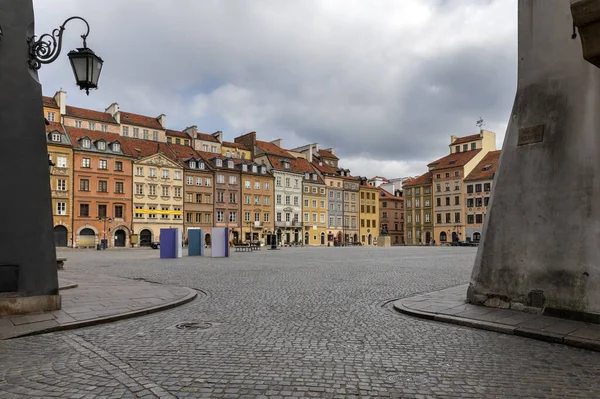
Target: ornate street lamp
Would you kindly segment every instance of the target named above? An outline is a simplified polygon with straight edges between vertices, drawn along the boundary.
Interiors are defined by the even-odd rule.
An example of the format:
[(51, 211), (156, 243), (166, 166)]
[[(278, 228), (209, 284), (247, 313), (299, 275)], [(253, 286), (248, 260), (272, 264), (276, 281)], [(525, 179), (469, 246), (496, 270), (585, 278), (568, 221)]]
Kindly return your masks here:
[(62, 39), (66, 24), (73, 19), (78, 19), (82, 21), (86, 24), (87, 30), (85, 34), (81, 35), (83, 42), (83, 47), (70, 51), (68, 55), (77, 84), (81, 90), (85, 90), (88, 96), (90, 89), (97, 89), (98, 82), (103, 63), (103, 60), (87, 47), (86, 39), (89, 34), (89, 25), (86, 20), (78, 16), (74, 16), (66, 20), (58, 29), (54, 29), (52, 34), (44, 34), (36, 41), (35, 36), (28, 38), (29, 48), (29, 65), (31, 69), (36, 70), (40, 69), (41, 64), (49, 64), (56, 60), (60, 54), (62, 47)]
[(48, 159), (49, 168), (49, 172), (51, 176), (55, 165), (51, 159)]

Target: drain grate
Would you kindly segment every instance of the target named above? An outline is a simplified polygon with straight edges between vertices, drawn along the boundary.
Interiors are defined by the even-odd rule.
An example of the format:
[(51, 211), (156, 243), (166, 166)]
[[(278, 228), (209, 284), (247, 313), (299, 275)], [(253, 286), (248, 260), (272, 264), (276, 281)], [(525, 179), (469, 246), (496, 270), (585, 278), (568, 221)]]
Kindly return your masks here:
[(180, 323), (175, 326), (176, 328), (181, 330), (192, 329), (208, 329), (213, 326), (212, 325), (211, 323), (203, 322), (183, 322), (185, 323)]

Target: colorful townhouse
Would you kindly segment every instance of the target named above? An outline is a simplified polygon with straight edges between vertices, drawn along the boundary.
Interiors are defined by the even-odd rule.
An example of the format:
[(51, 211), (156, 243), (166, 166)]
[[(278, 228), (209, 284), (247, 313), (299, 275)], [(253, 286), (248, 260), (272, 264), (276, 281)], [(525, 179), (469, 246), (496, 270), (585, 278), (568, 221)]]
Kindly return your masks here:
[(401, 191), (397, 189), (395, 195), (380, 187), (379, 188), (379, 210), (380, 214), (379, 221), (381, 227), (381, 231), (387, 231), (387, 233), (391, 238), (391, 245), (400, 245), (405, 244), (404, 231), (404, 198), (400, 195)]
[[(253, 162), (249, 160), (243, 161), (237, 160), (236, 167), (241, 174), (241, 196), (243, 200), (241, 204), (241, 210), (243, 217), (241, 228), (244, 242), (260, 242), (269, 245), (274, 232), (274, 180), (273, 176), (267, 169), (266, 165)], [(238, 154), (238, 158), (245, 158)]]
[(360, 240), (361, 244), (371, 246), (377, 244), (377, 238), (380, 234), (381, 230), (379, 208), (379, 188), (369, 185), (367, 177), (360, 180), (359, 192), (360, 198)]

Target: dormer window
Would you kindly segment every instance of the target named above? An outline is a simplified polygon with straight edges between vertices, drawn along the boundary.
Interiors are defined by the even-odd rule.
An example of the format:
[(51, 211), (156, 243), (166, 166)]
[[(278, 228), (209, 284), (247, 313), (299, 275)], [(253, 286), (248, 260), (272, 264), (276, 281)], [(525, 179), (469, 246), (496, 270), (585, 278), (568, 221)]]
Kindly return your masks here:
[(262, 174), (266, 174), (266, 168), (265, 166), (261, 166), (261, 172)]
[(189, 167), (193, 169), (196, 168), (196, 162), (192, 160), (192, 161), (189, 162)]
[(60, 134), (58, 133), (52, 133), (51, 136), (51, 141), (55, 142), (59, 142), (61, 141)]
[(106, 148), (106, 143), (103, 141), (98, 141), (97, 144), (97, 148), (100, 150), (105, 150)]
[(112, 150), (115, 152), (120, 152), (121, 149), (120, 144), (121, 143), (116, 142), (112, 144)]
[(85, 137), (82, 141), (82, 147), (85, 148), (89, 148), (91, 147), (91, 143), (90, 139), (86, 138)]
[(257, 172), (257, 167), (256, 165), (252, 165), (252, 172), (255, 173)]
[(228, 168), (233, 168), (234, 166), (234, 162), (231, 160), (229, 160), (228, 163)]
[(222, 167), (222, 161), (221, 159), (217, 159), (216, 162), (216, 166), (221, 167)]
[(312, 179), (316, 181), (317, 179), (317, 174), (312, 174)]
[(226, 152), (226, 157), (228, 157), (228, 159), (231, 155), (230, 151), (228, 149)]
[(305, 172), (305, 179), (309, 180), (310, 178), (310, 174), (309, 172)]
[(482, 171), (486, 171), (490, 169), (492, 165), (490, 164), (486, 165), (482, 168)]
[(450, 159), (449, 164), (455, 164), (456, 162), (456, 160), (451, 160)]
[(288, 169), (290, 168), (290, 162), (287, 160), (283, 160), (282, 163), (283, 168)]
[(202, 162), (200, 162), (199, 165), (199, 169), (204, 169), (205, 167), (204, 163)]
[(247, 166), (248, 165), (244, 164), (242, 166), (242, 171), (247, 172), (248, 170)]

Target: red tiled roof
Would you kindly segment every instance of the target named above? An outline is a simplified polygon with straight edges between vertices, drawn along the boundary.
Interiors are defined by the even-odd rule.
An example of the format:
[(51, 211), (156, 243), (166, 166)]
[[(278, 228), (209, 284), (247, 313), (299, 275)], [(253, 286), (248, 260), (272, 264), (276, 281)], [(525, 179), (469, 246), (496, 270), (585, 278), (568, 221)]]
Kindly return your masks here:
[[(110, 143), (111, 142), (118, 141), (123, 145), (123, 137), (117, 134), (97, 131), (66, 126), (65, 128), (67, 132), (71, 139), (74, 148), (80, 148), (77, 140), (84, 137), (88, 137), (94, 141), (102, 139)], [(121, 150), (125, 153), (124, 145)]]
[(396, 196), (391, 193), (380, 187), (379, 188), (379, 197), (388, 200), (404, 201), (404, 198), (399, 196)]
[(201, 152), (195, 150), (193, 147), (179, 144), (168, 143), (167, 145), (177, 158), (182, 162), (190, 158), (201, 159), (208, 165), (210, 166), (211, 164), (205, 156), (202, 156)]
[(244, 145), (240, 143), (230, 142), (223, 141), (222, 145), (228, 147), (237, 148), (243, 150), (248, 151), (248, 148)]
[(371, 178), (370, 177), (369, 181), (377, 179), (382, 179), (384, 181), (389, 182), (389, 180), (387, 178), (379, 176), (375, 176)]
[(430, 169), (430, 171), (444, 169), (448, 168), (461, 167), (465, 165), (481, 151), (481, 149), (474, 150), (468, 151), (463, 152), (450, 154), (431, 163), (427, 165)]
[[(312, 165), (322, 173), (328, 174), (331, 175), (337, 175), (337, 168), (333, 167), (330, 166), (323, 162), (322, 161), (319, 165), (319, 161), (313, 159)], [(342, 177), (340, 176), (335, 176), (338, 177)]]
[(65, 134), (65, 132), (61, 123), (55, 122), (49, 122), (49, 125), (45, 125), (46, 133), (57, 131), (62, 134)]
[(451, 145), (453, 145), (471, 142), (472, 141), (477, 140), (481, 138), (481, 134), (476, 134), (474, 135), (473, 135), (462, 137), (457, 138)]
[(118, 140), (122, 143), (122, 151), (126, 154), (130, 155), (138, 159), (156, 154), (160, 152), (173, 161), (179, 163), (176, 155), (170, 149), (167, 143), (146, 140), (127, 137), (122, 137)]
[(495, 173), (498, 165), (501, 150), (488, 152), (475, 168), (474, 168), (464, 180), (466, 181), (481, 180), (489, 180), (493, 179)]
[(334, 154), (329, 151), (321, 149), (318, 152), (320, 155), (326, 157), (334, 159), (339, 160)]
[(410, 178), (404, 181), (403, 183), (403, 187), (411, 187), (420, 186), (431, 185), (432, 183), (432, 176), (431, 172), (427, 172), (422, 175), (414, 178)]
[(189, 139), (191, 140), (190, 136), (187, 133), (179, 131), (174, 130), (166, 129), (166, 136), (169, 136), (182, 138)]
[(43, 106), (46, 107), (59, 109), (60, 108), (56, 102), (53, 97), (43, 96)]
[(110, 113), (104, 112), (87, 109), (70, 106), (66, 106), (66, 115), (74, 117), (81, 118), (98, 121), (114, 124), (116, 124), (116, 122)]
[(151, 117), (120, 111), (120, 119), (121, 123), (126, 124), (139, 126), (162, 130), (163, 128), (162, 126), (156, 117)]
[(265, 154), (270, 155), (274, 155), (282, 157), (291, 157), (290, 153), (274, 144), (273, 143), (257, 140), (256, 142), (256, 146), (264, 152)]
[(323, 183), (324, 185), (324, 181), (319, 174), (318, 174), (313, 165), (303, 158), (296, 158), (296, 168), (299, 172), (304, 173), (308, 172), (309, 173), (313, 173), (317, 175), (317, 180), (309, 179), (304, 179), (309, 181), (315, 183), (313, 182)]
[(197, 132), (197, 139), (218, 143), (219, 142), (215, 137), (210, 134), (208, 134)]
[[(294, 173), (299, 173), (304, 174), (304, 168), (300, 165), (305, 165), (299, 160), (305, 160), (302, 158), (295, 158), (290, 156), (284, 157), (270, 155), (266, 155), (273, 168), (278, 170), (287, 171)], [(285, 169), (281, 162), (286, 158), (290, 163), (290, 169)]]

